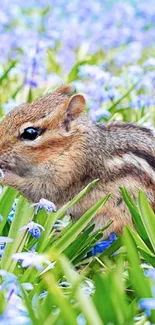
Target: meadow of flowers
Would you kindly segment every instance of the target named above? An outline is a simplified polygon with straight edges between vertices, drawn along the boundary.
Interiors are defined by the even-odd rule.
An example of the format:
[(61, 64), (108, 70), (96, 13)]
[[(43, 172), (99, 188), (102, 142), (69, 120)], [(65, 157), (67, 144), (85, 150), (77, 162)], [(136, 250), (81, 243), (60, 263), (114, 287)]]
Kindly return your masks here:
[[(113, 233), (103, 241), (104, 228), (93, 233), (94, 224), (90, 226), (90, 222), (99, 208), (109, 199), (109, 195), (98, 202), (74, 224), (67, 214), (67, 209), (78, 202), (96, 184), (95, 180), (71, 201), (58, 210), (54, 203), (43, 198), (35, 204), (29, 202), (13, 189), (5, 187), (1, 188), (0, 201), (0, 324), (47, 325), (144, 325), (155, 324), (155, 216), (143, 192), (139, 190), (138, 201), (134, 202), (125, 189), (121, 189), (123, 198), (130, 211), (137, 232), (127, 226), (119, 238)], [(122, 1), (106, 0), (87, 1), (51, 0), (12, 1), (4, 0), (0, 7), (0, 119), (15, 106), (35, 99), (52, 90), (62, 83), (73, 83), (77, 91), (84, 93), (87, 101), (86, 109), (94, 122), (104, 123), (115, 120), (130, 121), (155, 128), (155, 99), (154, 95), (155, 81), (155, 7), (154, 0), (143, 1), (129, 0)]]

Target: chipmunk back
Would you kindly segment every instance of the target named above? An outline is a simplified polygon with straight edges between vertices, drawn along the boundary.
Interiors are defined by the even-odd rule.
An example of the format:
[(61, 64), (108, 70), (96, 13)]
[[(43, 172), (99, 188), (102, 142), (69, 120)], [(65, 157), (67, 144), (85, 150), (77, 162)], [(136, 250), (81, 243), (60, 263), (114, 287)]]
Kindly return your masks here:
[(30, 200), (37, 203), (41, 197), (54, 201), (53, 202), (59, 207), (70, 200), (83, 188), (94, 179), (99, 178), (98, 184), (75, 206), (69, 211), (75, 219), (79, 218), (82, 214), (100, 199), (110, 192), (112, 194), (111, 198), (95, 217), (96, 229), (106, 224), (109, 219), (114, 220), (109, 231), (121, 232), (123, 226), (127, 223), (133, 225), (128, 211), (123, 201), (119, 188), (121, 186), (125, 186), (131, 195), (136, 199), (138, 187), (141, 187), (147, 195), (155, 211), (155, 139), (151, 130), (134, 124), (122, 123), (114, 123), (106, 125), (94, 124), (84, 112), (85, 100), (81, 94), (77, 94), (70, 96), (73, 90), (72, 86), (62, 86), (53, 92), (32, 103), (24, 104), (14, 109), (8, 114), (0, 125), (0, 167), (4, 174), (4, 178), (1, 179), (1, 183), (14, 187)]

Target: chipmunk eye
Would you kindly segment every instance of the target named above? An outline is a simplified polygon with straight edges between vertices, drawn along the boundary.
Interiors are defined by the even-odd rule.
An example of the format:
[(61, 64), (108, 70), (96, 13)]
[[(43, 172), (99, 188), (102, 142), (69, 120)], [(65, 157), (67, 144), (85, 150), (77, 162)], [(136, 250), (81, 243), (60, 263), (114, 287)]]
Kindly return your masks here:
[(30, 140), (32, 141), (36, 139), (41, 133), (39, 129), (31, 127), (27, 127), (29, 128), (26, 128), (22, 134), (21, 133), (20, 138), (26, 140)]

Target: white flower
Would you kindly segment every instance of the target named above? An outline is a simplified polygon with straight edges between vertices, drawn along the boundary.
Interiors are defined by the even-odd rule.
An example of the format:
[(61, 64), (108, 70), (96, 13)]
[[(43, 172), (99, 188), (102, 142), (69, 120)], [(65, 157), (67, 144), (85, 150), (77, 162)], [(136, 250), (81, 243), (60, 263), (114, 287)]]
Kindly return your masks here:
[(63, 228), (65, 228), (67, 226), (69, 226), (67, 225), (71, 222), (70, 221), (66, 221), (57, 219), (53, 226), (55, 228), (60, 228), (58, 227)]
[(39, 202), (37, 203), (32, 204), (30, 207), (35, 207), (33, 206), (37, 207), (35, 209), (35, 213), (36, 215), (38, 211), (43, 208), (45, 209), (47, 213), (51, 213), (53, 211), (55, 212), (56, 211), (56, 207), (54, 203), (46, 199), (42, 198), (41, 198)]
[(6, 243), (10, 243), (14, 240), (13, 239), (3, 236), (0, 236), (0, 244)]
[(20, 253), (16, 253), (12, 255), (12, 259), (15, 260), (22, 260), (22, 267), (26, 267), (30, 266), (30, 267), (34, 266), (39, 270), (41, 270), (43, 268), (43, 264), (51, 265), (51, 261), (48, 260), (46, 255), (35, 253), (37, 252), (22, 252)]
[(32, 221), (30, 222), (26, 225), (20, 228), (19, 231), (25, 230), (28, 229), (26, 230), (31, 230), (35, 228), (35, 227), (39, 227), (40, 228), (44, 231), (45, 231), (45, 228), (41, 225)]
[(45, 228), (41, 225), (32, 221), (30, 222), (26, 225), (20, 228), (19, 231), (26, 230), (35, 238), (39, 238), (41, 233), (40, 230), (41, 229), (43, 231), (45, 231)]

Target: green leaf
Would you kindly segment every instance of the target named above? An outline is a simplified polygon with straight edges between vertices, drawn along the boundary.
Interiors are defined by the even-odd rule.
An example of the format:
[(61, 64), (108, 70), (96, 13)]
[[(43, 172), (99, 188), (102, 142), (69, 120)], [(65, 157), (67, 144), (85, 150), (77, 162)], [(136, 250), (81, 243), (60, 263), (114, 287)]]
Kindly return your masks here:
[(129, 95), (132, 90), (135, 89), (135, 88), (139, 83), (142, 79), (143, 75), (141, 75), (141, 77), (137, 80), (138, 81), (134, 83), (124, 94), (124, 95), (121, 96), (109, 109), (110, 112), (113, 113), (115, 112), (115, 109), (120, 102)]
[(30, 318), (32, 321), (33, 325), (38, 325), (38, 320), (35, 315), (32, 304), (32, 302), (29, 298), (25, 290), (21, 284), (20, 287), (20, 288), (22, 292), (25, 304), (29, 313)]
[(123, 198), (131, 214), (133, 222), (139, 234), (144, 240), (148, 240), (148, 236), (146, 230), (142, 221), (142, 219), (141, 214), (140, 214), (136, 205), (133, 200), (129, 195), (127, 191), (124, 187), (120, 187), (120, 189), (122, 193)]
[(154, 267), (155, 267), (155, 255), (153, 255), (153, 256), (147, 253), (146, 250), (145, 250), (140, 247), (138, 248), (145, 261), (150, 264)]
[(154, 233), (155, 225), (155, 215), (150, 205), (148, 200), (145, 195), (141, 189), (139, 189), (138, 204), (140, 213), (142, 217), (142, 221), (146, 230), (147, 233), (150, 241), (152, 245), (152, 246), (155, 253), (155, 231)]
[(155, 256), (151, 251), (146, 245), (145, 243), (137, 233), (135, 233), (135, 231), (129, 226), (127, 226), (128, 231), (129, 231), (133, 238), (135, 242), (138, 249), (139, 249), (139, 248), (143, 250), (148, 254), (153, 257), (155, 257)]
[(7, 221), (8, 217), (10, 211), (12, 206), (15, 199), (18, 194), (14, 189), (10, 187), (7, 187), (3, 189), (0, 199), (0, 215), (2, 215), (3, 219), (0, 223), (0, 234), (2, 234), (3, 229)]
[(95, 225), (92, 225), (84, 231), (80, 236), (76, 238), (74, 242), (64, 250), (64, 254), (71, 260), (76, 257), (77, 252), (81, 250), (81, 249), (84, 245), (89, 235), (93, 230)]
[(59, 262), (64, 273), (67, 279), (72, 285), (75, 297), (78, 302), (78, 303), (83, 314), (86, 319), (88, 325), (104, 325), (104, 322), (102, 322), (97, 310), (90, 296), (89, 300), (87, 297), (81, 289), (80, 283), (82, 280), (81, 278), (80, 280), (80, 275), (76, 272), (75, 271), (72, 266), (68, 261), (65, 256), (61, 256), (63, 255), (59, 256)]
[(67, 211), (68, 210), (73, 206), (79, 202), (92, 188), (94, 186), (98, 183), (99, 179), (95, 179), (97, 180), (94, 180), (90, 183), (82, 190), (70, 201), (57, 211), (55, 215), (56, 217), (56, 219), (54, 220), (61, 219)]
[(54, 248), (54, 250), (58, 250), (59, 252), (60, 253), (69, 246), (86, 226), (92, 219), (94, 217), (98, 210), (100, 210), (102, 206), (106, 203), (110, 196), (110, 194), (98, 202), (85, 213), (64, 235), (64, 236), (59, 239), (58, 240), (58, 241), (54, 243), (49, 251), (50, 254)]
[(60, 309), (60, 313), (62, 316), (66, 324), (71, 325), (77, 325), (76, 319), (77, 317), (75, 312), (73, 308), (72, 309), (69, 303), (65, 298), (62, 293), (62, 291), (58, 285), (56, 281), (54, 276), (52, 274), (48, 274), (46, 273), (44, 277), (44, 279), (46, 282), (48, 289), (49, 293), (52, 297), (54, 302)]
[[(78, 194), (70, 201), (61, 208), (55, 213), (52, 213), (48, 216), (44, 226), (46, 230), (42, 235), (39, 240), (38, 243), (37, 248), (39, 251), (39, 252), (44, 250), (45, 249), (47, 245), (47, 241), (50, 234), (52, 230), (53, 224), (54, 226), (55, 221), (61, 219), (67, 211), (68, 210), (82, 199), (84, 195), (85, 195), (90, 191), (93, 186), (97, 184), (98, 180), (94, 180), (89, 184)], [(56, 240), (59, 241), (59, 240), (60, 239)]]
[(1, 267), (6, 270), (11, 272), (12, 270), (12, 273), (14, 269), (17, 262), (16, 261), (12, 261), (12, 254), (16, 253), (21, 251), (24, 245), (26, 238), (25, 231), (23, 231), (19, 232), (19, 229), (25, 225), (27, 225), (30, 220), (32, 219), (33, 212), (34, 211), (28, 207), (30, 207), (30, 203), (25, 199), (21, 196), (20, 197), (16, 207), (15, 215), (11, 224), (10, 230), (8, 236), (8, 237), (13, 239), (13, 241), (11, 244), (7, 244), (5, 248), (5, 252), (4, 253), (1, 262)]
[(52, 73), (56, 72), (54, 73), (60, 74), (61, 72), (61, 66), (55, 59), (55, 58), (54, 54), (53, 54), (51, 49), (47, 49), (47, 53), (49, 62), (49, 69)]
[(56, 215), (57, 214), (53, 212), (51, 213), (50, 214), (45, 217), (47, 217), (46, 221), (44, 225), (45, 230), (46, 231), (42, 232), (41, 236), (38, 241), (37, 246), (36, 248), (38, 252), (43, 252), (46, 247), (48, 240), (48, 238), (51, 232), (53, 226), (57, 218)]
[(109, 273), (107, 270), (107, 272), (104, 276), (100, 275), (96, 275), (95, 278), (95, 292), (93, 300), (94, 300), (97, 309), (101, 318), (105, 323), (106, 324), (113, 324), (117, 325), (130, 324), (133, 317), (132, 313), (131, 315), (130, 315), (123, 285), (123, 280), (119, 273), (118, 275), (116, 271), (117, 270), (111, 271), (110, 269)]
[(3, 80), (7, 78), (9, 74), (9, 73), (12, 69), (13, 68), (15, 67), (16, 63), (16, 61), (13, 61), (10, 65), (0, 77), (0, 84), (2, 84)]
[(79, 68), (83, 65), (86, 64), (90, 64), (92, 62), (92, 58), (89, 56), (90, 57), (83, 59), (85, 60), (79, 60), (72, 68), (67, 77), (65, 81), (66, 83), (70, 83), (73, 82), (73, 81), (78, 79)]
[(148, 278), (145, 277), (142, 270), (140, 266), (140, 261), (136, 247), (135, 243), (127, 227), (125, 227), (123, 233), (123, 242), (127, 252), (127, 257), (129, 264), (129, 271), (131, 283), (135, 291), (138, 298), (140, 298), (151, 297), (152, 293), (151, 292), (151, 288), (149, 283)]

